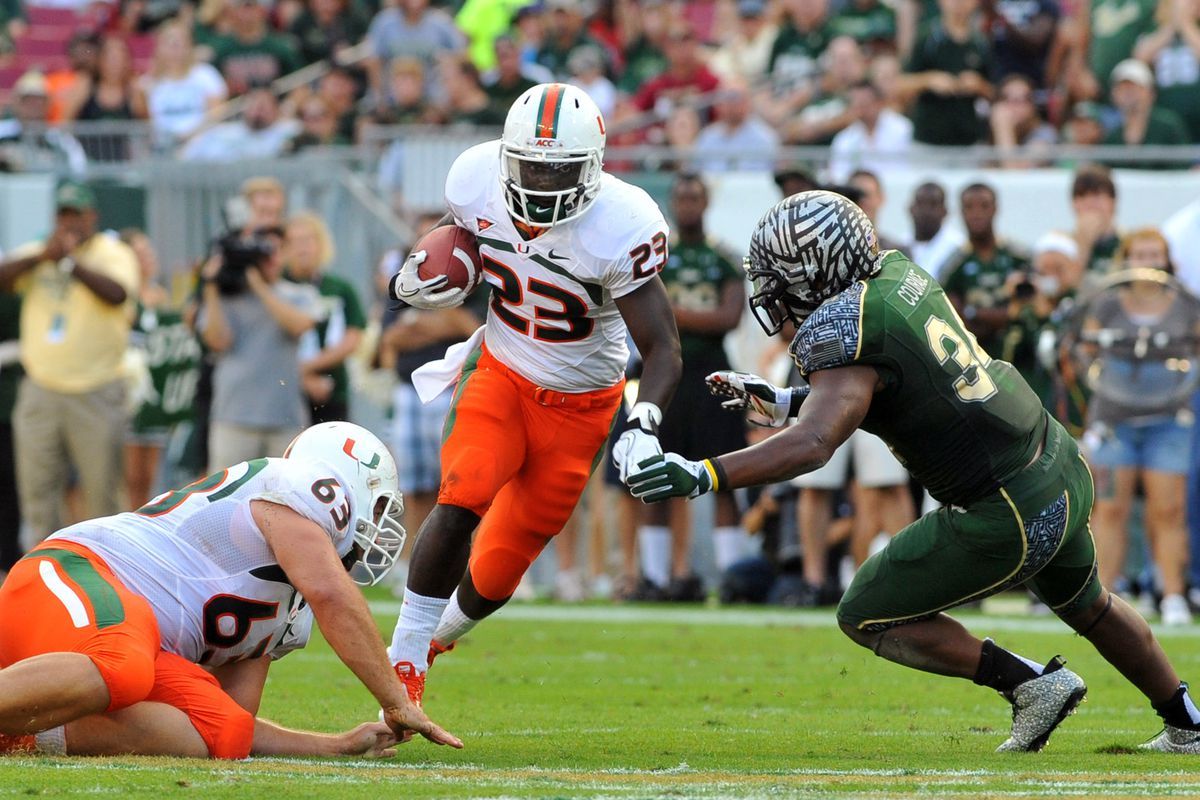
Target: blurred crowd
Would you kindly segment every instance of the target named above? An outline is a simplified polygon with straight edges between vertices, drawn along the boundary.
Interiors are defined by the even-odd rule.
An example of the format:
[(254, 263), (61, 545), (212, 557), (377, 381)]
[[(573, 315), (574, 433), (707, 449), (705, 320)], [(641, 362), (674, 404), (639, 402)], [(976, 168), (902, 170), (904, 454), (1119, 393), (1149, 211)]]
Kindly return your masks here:
[[(573, 82), (591, 95), (607, 118), (611, 145), (666, 144), (682, 150), (683, 165), (703, 172), (770, 164), (775, 147), (824, 144), (834, 149), (831, 178), (843, 182), (851, 170), (901, 162), (915, 146), (991, 144), (999, 148), (1003, 167), (1048, 163), (1051, 144), (1176, 145), (1200, 142), (1200, 4), (1193, 0), (816, 0), (469, 0), (458, 2), (347, 0), (122, 0), (113, 4), (79, 1), (82, 29), (62, 44), (64, 52), (47, 72), (21, 43), (32, 35), (20, 3), (5, 4), (0, 21), (13, 63), (33, 66), (11, 85), (7, 119), (0, 124), (0, 140), (19, 138), (24, 128), (82, 121), (150, 120), (158, 144), (191, 159), (259, 158), (393, 137), (376, 129), (397, 124), (500, 126), (510, 103), (532, 84), (553, 80)], [(63, 132), (42, 143), (79, 167), (81, 155)], [(1130, 166), (1177, 167), (1162, 159)]]

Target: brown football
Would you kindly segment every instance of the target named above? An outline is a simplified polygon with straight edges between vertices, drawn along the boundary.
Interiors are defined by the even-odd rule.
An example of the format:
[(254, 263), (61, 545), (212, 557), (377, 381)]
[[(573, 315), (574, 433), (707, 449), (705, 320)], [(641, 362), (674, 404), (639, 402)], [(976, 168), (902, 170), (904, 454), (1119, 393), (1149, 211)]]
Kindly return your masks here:
[(432, 229), (413, 246), (412, 251), (424, 250), (427, 256), (418, 269), (419, 278), (426, 280), (444, 275), (448, 279), (442, 289), (460, 288), (469, 293), (479, 286), (483, 275), (478, 247), (475, 237), (470, 231), (452, 224)]

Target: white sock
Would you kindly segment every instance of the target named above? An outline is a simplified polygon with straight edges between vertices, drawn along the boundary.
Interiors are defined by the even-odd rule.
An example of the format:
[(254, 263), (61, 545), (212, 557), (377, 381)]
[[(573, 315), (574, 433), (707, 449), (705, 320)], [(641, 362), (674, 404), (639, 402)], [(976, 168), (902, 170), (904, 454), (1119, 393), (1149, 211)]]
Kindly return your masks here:
[(66, 755), (65, 726), (59, 726), (40, 732), (34, 736), (38, 753), (49, 755)]
[(638, 527), (638, 540), (642, 574), (654, 585), (661, 588), (668, 585), (670, 578), (671, 535), (668, 526), (644, 525)]
[(451, 645), (477, 625), (479, 621), (468, 617), (462, 610), (458, 600), (458, 593), (457, 588), (449, 599), (449, 603), (444, 610), (433, 636), (433, 640), (443, 646)]
[(720, 526), (715, 528), (713, 538), (715, 560), (718, 570), (723, 572), (744, 557), (744, 547), (746, 536), (742, 529), (738, 526)]
[(418, 671), (428, 670), (427, 656), (430, 644), (443, 612), (447, 607), (449, 599), (423, 596), (406, 589), (400, 614), (395, 627), (391, 646), (388, 651), (391, 663), (411, 662)]

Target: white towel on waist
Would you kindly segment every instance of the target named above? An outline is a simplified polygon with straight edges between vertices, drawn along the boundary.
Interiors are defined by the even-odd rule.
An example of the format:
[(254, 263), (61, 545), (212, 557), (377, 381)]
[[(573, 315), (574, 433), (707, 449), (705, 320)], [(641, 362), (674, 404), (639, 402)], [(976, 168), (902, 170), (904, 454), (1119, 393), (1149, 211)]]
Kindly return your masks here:
[(443, 358), (429, 362), (413, 371), (411, 381), (422, 403), (429, 403), (457, 380), (462, 368), (470, 354), (482, 343), (487, 325), (481, 325), (466, 341), (454, 344), (448, 348)]

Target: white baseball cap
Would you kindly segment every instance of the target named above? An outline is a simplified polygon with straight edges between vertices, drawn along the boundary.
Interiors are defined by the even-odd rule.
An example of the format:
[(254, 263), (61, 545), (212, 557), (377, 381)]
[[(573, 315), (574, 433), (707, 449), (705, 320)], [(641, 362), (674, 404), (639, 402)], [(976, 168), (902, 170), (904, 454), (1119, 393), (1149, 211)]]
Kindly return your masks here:
[(1154, 85), (1154, 76), (1149, 66), (1138, 60), (1130, 58), (1119, 62), (1111, 73), (1111, 83), (1115, 84), (1123, 81), (1127, 81), (1151, 89)]
[(1044, 253), (1058, 253), (1066, 256), (1073, 260), (1079, 260), (1079, 249), (1074, 239), (1065, 233), (1057, 231), (1052, 231), (1044, 234), (1035, 241), (1033, 248), (1033, 253), (1035, 257)]

